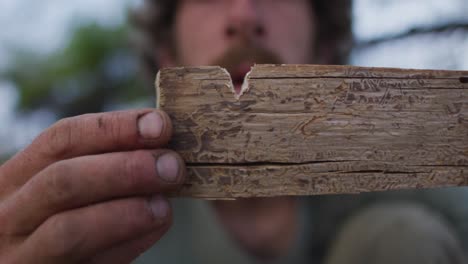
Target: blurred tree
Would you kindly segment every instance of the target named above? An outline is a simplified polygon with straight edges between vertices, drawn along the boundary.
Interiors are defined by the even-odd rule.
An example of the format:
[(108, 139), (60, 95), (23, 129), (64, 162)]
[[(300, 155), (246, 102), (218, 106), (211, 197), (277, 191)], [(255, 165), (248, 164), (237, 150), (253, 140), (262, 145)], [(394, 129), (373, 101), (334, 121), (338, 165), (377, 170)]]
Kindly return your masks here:
[(39, 56), (31, 51), (15, 51), (14, 62), (4, 74), (4, 78), (8, 79), (15, 84), (19, 92), (18, 109), (22, 111), (33, 111), (39, 108), (45, 108), (54, 112), (60, 117), (71, 116), (89, 112), (97, 112), (111, 109), (116, 105), (132, 103), (144, 98), (148, 99), (154, 96), (151, 90), (143, 88), (143, 84), (138, 75), (138, 65), (137, 60), (130, 51), (128, 36), (128, 28), (124, 26), (109, 28), (94, 23), (79, 26), (73, 31), (71, 39), (65, 48), (49, 55)]

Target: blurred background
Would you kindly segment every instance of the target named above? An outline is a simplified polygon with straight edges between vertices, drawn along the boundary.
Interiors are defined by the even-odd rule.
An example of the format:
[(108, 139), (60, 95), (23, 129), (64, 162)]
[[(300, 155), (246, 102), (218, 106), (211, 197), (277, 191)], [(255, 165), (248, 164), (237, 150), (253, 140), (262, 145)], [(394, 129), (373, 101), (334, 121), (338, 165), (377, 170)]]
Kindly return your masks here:
[[(77, 1), (45, 0), (41, 1), (27, 0), (0, 0), (0, 105), (0, 162), (5, 160), (30, 142), (42, 130), (63, 117), (87, 113), (148, 106), (154, 106), (154, 91), (141, 82), (138, 59), (132, 49), (127, 22), (128, 10), (140, 4), (139, 0), (83, 0)], [(433, 69), (468, 70), (468, 0), (355, 0), (353, 9), (354, 21), (355, 46), (349, 63), (355, 65)], [(161, 252), (172, 239), (181, 238), (184, 232), (193, 232), (188, 228), (180, 227), (172, 230), (182, 235), (174, 235), (159, 246)]]

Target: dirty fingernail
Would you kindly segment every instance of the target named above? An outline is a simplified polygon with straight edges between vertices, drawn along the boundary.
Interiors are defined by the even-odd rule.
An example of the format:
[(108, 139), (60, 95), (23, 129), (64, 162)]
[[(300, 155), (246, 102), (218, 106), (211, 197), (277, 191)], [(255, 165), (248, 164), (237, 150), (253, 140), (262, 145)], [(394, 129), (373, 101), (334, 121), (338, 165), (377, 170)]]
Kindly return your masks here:
[(150, 112), (139, 118), (138, 122), (138, 126), (139, 132), (141, 137), (145, 139), (154, 139), (158, 138), (161, 134), (163, 129), (163, 120), (160, 114), (159, 114), (155, 112)]
[(179, 168), (179, 162), (178, 160), (173, 153), (168, 153), (161, 155), (158, 159), (156, 163), (157, 170), (159, 177), (163, 179), (168, 182), (175, 182), (178, 180)]
[(161, 196), (155, 196), (150, 199), (150, 205), (151, 211), (155, 218), (159, 219), (163, 219), (167, 217), (169, 209), (168, 201)]

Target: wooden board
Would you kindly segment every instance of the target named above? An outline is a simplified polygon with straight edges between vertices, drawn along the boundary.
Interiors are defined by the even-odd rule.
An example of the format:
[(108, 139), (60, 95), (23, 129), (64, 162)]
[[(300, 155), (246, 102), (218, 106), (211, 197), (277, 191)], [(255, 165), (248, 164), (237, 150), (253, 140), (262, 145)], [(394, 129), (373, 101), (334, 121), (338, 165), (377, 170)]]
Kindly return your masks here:
[(220, 67), (170, 68), (161, 70), (157, 78), (157, 105), (171, 116), (175, 131), (170, 147), (180, 153), (187, 163), (189, 178), (183, 189), (175, 195), (216, 199), (243, 197), (353, 193), (396, 189), (441, 187), (468, 185), (468, 85), (466, 78), (468, 71), (440, 71), (308, 65), (255, 65), (244, 83), (244, 93), (239, 97), (234, 94), (229, 73)]

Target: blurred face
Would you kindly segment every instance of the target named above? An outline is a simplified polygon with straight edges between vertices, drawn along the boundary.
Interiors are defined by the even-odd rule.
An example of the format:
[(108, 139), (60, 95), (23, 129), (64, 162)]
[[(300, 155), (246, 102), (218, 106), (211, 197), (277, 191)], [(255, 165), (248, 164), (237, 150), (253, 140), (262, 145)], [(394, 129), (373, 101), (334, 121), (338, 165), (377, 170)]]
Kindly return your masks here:
[(315, 17), (309, 0), (181, 0), (176, 14), (174, 35), (175, 39), (175, 58), (172, 58), (170, 63), (166, 60), (162, 60), (162, 64), (172, 64), (189, 66), (202, 65), (219, 65), (226, 68), (231, 73), (236, 89), (240, 86), (246, 73), (250, 70), (250, 66), (255, 63), (282, 63), (293, 64), (310, 63), (312, 59), (313, 44), (315, 39)]
[[(173, 35), (175, 45), (172, 52), (162, 52), (159, 60), (162, 66), (174, 66), (219, 65), (225, 68), (230, 72), (236, 91), (239, 92), (245, 75), (254, 63), (292, 64), (313, 63), (312, 53), (314, 49), (316, 26), (314, 14), (309, 0), (181, 0), (176, 15)], [(285, 251), (294, 240), (297, 220), (297, 215), (294, 200), (282, 197), (268, 200), (249, 200), (242, 203), (232, 203), (227, 206), (218, 206), (219, 216), (224, 225), (234, 234), (236, 239), (250, 251), (274, 254)]]

